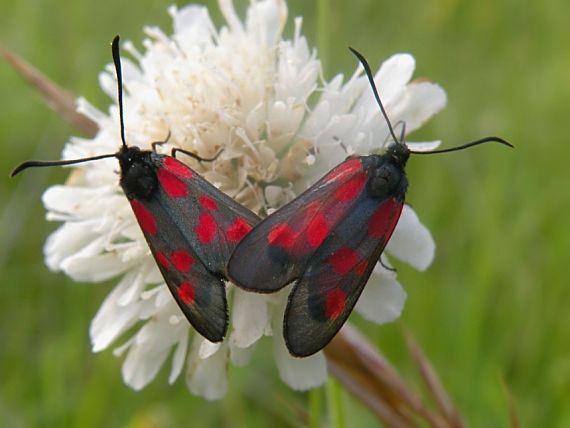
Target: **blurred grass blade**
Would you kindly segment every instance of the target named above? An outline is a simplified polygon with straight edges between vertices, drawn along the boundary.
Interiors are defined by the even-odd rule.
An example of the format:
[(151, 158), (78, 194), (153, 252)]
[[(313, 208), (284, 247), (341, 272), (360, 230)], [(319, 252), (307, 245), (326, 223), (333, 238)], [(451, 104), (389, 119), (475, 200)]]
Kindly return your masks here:
[(410, 352), (431, 395), (442, 415), (448, 423), (450, 427), (459, 428), (466, 428), (465, 422), (463, 421), (444, 388), (435, 371), (421, 348), (417, 342), (409, 332), (405, 332), (406, 343)]
[(327, 397), (327, 404), (329, 417), (330, 427), (333, 428), (345, 428), (345, 418), (344, 414), (343, 401), (341, 395), (342, 391), (335, 379), (329, 377), (326, 385)]
[(521, 426), (520, 421), (517, 410), (515, 404), (513, 396), (510, 389), (503, 376), (501, 374), (500, 379), (501, 386), (506, 398), (508, 407), (510, 426), (512, 428), (520, 428)]
[[(273, 414), (278, 418), (274, 420), (277, 425), (281, 422), (288, 426), (308, 427), (311, 422), (311, 414), (307, 412), (305, 408), (289, 398), (281, 394), (276, 394), (274, 402), (272, 407), (271, 403), (266, 403), (267, 408), (273, 408)], [(247, 426), (247, 413), (244, 413), (244, 417), (242, 421), (238, 422), (235, 426)], [(274, 404), (279, 403), (275, 406)]]
[(413, 427), (420, 426), (419, 419), (430, 426), (439, 428), (447, 426), (443, 418), (434, 414), (425, 407), (417, 393), (411, 390), (391, 366), (374, 347), (370, 345), (362, 335), (348, 324), (345, 325), (330, 344), (324, 349), (330, 371), (350, 391), (374, 412), (385, 425), (392, 427)]
[(94, 136), (97, 132), (98, 128), (97, 124), (85, 116), (76, 111), (75, 97), (70, 93), (52, 81), (28, 63), (18, 56), (5, 49), (0, 46), (0, 55), (27, 81), (36, 89), (51, 108), (61, 115), (71, 125), (82, 132), (87, 136)]
[(323, 388), (319, 387), (318, 388), (314, 388), (309, 391), (309, 399), (310, 415), (309, 428), (320, 428), (321, 424), (322, 406), (322, 402)]
[(330, 27), (332, 14), (330, 9), (334, 7), (329, 0), (317, 0), (317, 47), (318, 48), (321, 65), (321, 74), (326, 70), (330, 70), (330, 38), (331, 31)]

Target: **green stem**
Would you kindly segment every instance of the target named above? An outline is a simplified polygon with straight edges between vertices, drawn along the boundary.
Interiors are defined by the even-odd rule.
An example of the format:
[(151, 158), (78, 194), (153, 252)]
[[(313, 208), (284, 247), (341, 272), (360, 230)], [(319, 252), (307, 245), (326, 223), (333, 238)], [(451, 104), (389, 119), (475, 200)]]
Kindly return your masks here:
[(322, 424), (322, 413), (323, 389), (320, 387), (311, 389), (309, 393), (309, 405), (310, 415), (309, 428), (320, 428)]
[(331, 15), (330, 0), (317, 0), (317, 45), (323, 72), (328, 69), (329, 63), (330, 29)]
[(345, 428), (345, 424), (344, 409), (342, 401), (342, 389), (336, 381), (330, 376), (326, 386), (327, 394), (327, 405), (329, 414), (330, 424), (330, 428)]

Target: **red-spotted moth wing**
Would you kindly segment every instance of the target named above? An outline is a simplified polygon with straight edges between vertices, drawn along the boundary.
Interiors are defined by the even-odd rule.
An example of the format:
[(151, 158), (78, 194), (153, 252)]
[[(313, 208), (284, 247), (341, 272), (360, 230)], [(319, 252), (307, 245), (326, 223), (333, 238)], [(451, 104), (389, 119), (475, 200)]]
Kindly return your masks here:
[(297, 198), (259, 223), (236, 247), (228, 264), (228, 274), (231, 280), (244, 289), (262, 292), (273, 292), (292, 282), (297, 281), (289, 298), (284, 321), (284, 334), (288, 348), (293, 355), (306, 356), (318, 351), (330, 341), (348, 317), (396, 225), (403, 206), (407, 182), (403, 168), (407, 154), (405, 146), (398, 145), (389, 149), (386, 154), (349, 158), (331, 171)]
[(288, 348), (293, 355), (301, 357), (311, 355), (324, 347), (334, 336), (348, 318), (384, 249), (398, 221), (403, 205), (403, 200), (390, 197), (380, 202), (371, 198), (363, 192), (357, 200), (358, 208), (349, 212), (337, 226), (334, 232), (318, 249), (290, 294), (284, 317), (284, 337)]
[(228, 272), (233, 282), (247, 290), (270, 293), (280, 289), (300, 276), (313, 255), (342, 219), (354, 206), (357, 194), (364, 188), (367, 177), (359, 158), (351, 158), (334, 169), (294, 200), (263, 220), (252, 233), (248, 234), (231, 256), (228, 266)]
[[(148, 151), (139, 151), (140, 157), (133, 162), (130, 155), (131, 164), (125, 161), (121, 162), (122, 179), (121, 184), (129, 200), (153, 255), (169, 288), (186, 317), (199, 333), (212, 342), (221, 341), (226, 333), (228, 321), (224, 281), (226, 276), (226, 263), (235, 246), (259, 219), (251, 212), (224, 194), (188, 167), (173, 157), (161, 155)], [(144, 175), (135, 177), (139, 170), (144, 171)]]

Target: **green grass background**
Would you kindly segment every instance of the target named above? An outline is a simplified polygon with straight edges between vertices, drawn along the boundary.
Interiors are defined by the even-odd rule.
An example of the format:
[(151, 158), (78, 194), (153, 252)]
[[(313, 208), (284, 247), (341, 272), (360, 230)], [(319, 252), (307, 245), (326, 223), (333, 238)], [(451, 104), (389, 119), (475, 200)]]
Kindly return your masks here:
[[(363, 51), (375, 67), (394, 52), (409, 51), (417, 58), (417, 76), (425, 76), (441, 84), (450, 96), (447, 108), (411, 139), (441, 139), (449, 146), (496, 133), (517, 145), (514, 151), (492, 146), (451, 155), (414, 158), (407, 164), (410, 183), (408, 199), (432, 232), (438, 245), (436, 263), (425, 273), (418, 273), (404, 264), (398, 264), (400, 278), (408, 292), (408, 301), (400, 323), (378, 328), (354, 318), (411, 383), (419, 380), (403, 344), (400, 326), (405, 325), (420, 341), (460, 410), (472, 426), (507, 426), (507, 406), (501, 383), (508, 385), (524, 426), (570, 427), (570, 296), (567, 264), (570, 260), (570, 213), (568, 120), (570, 107), (570, 1), (554, 0), (540, 2), (435, 0), (422, 2), (359, 0), (289, 1), (290, 17), (304, 15), (304, 32), (321, 53), (327, 78), (338, 72), (351, 73), (357, 64), (346, 48), (349, 44)], [(133, 392), (120, 381), (120, 361), (108, 351), (92, 355), (87, 332), (90, 320), (114, 283), (91, 285), (73, 283), (61, 274), (49, 273), (42, 261), (42, 243), (56, 225), (46, 223), (39, 197), (45, 187), (63, 180), (66, 173), (60, 169), (38, 170), (11, 180), (6, 175), (15, 164), (28, 158), (57, 158), (68, 136), (75, 133), (4, 62), (0, 62), (0, 205), (0, 425), (11, 427), (44, 426), (98, 427), (241, 426), (305, 426), (301, 413), (322, 406), (324, 423), (333, 414), (336, 426), (368, 426), (377, 422), (366, 409), (345, 392), (329, 386), (338, 395), (332, 399), (289, 391), (277, 378), (268, 344), (264, 344), (249, 367), (230, 370), (230, 391), (224, 400), (212, 403), (190, 395), (181, 381), (168, 387), (166, 370), (144, 391)], [(97, 74), (110, 60), (109, 40), (117, 33), (140, 44), (143, 24), (158, 24), (169, 33), (171, 26), (164, 1), (0, 0), (0, 43), (30, 61), (56, 81), (105, 110), (109, 101), (98, 87)], [(218, 25), (221, 21), (216, 2), (207, 2)], [(325, 402), (337, 402), (332, 410)]]

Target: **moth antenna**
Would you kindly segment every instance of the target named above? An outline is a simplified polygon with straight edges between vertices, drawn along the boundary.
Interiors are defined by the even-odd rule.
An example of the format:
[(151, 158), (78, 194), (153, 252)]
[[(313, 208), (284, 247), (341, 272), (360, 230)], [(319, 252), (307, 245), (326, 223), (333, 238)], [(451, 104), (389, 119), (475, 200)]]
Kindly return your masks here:
[(425, 154), (423, 155), (432, 154), (444, 153), (462, 150), (474, 146), (491, 142), (494, 142), (502, 144), (512, 148), (515, 146), (503, 139), (499, 137), (491, 136), (490, 137), (486, 137), (463, 145), (445, 149), (434, 150), (425, 152), (421, 151), (415, 151), (411, 150), (410, 153), (417, 154)]
[(114, 63), (116, 74), (117, 80), (118, 100), (120, 120), (120, 130), (122, 143), (124, 147), (127, 147), (125, 136), (125, 132), (123, 110), (123, 95), (122, 72), (120, 56), (120, 36), (116, 35), (112, 42), (112, 55)]
[(114, 154), (106, 154), (92, 157), (76, 159), (69, 160), (47, 161), (30, 160), (24, 162), (19, 165), (11, 172), (10, 176), (12, 177), (24, 170), (33, 167), (39, 167), (62, 166), (76, 164), (90, 161), (113, 157), (117, 156)]
[[(391, 135), (395, 142), (402, 143), (405, 135), (405, 121), (400, 140), (396, 136), (393, 127), (379, 96), (373, 77), (371, 69), (367, 61), (362, 54), (361, 54), (353, 48), (349, 47), (351, 51), (358, 59), (362, 65), (368, 78), (377, 102), (386, 121)], [(511, 143), (499, 137), (490, 136), (492, 137), (487, 137), (459, 146), (446, 149), (435, 150), (427, 152), (410, 150), (410, 153), (417, 154), (431, 154), (444, 153), (462, 150), (474, 146), (490, 142), (494, 142), (502, 144), (512, 148), (515, 148)]]
[(386, 121), (391, 135), (396, 143), (402, 143), (396, 136), (390, 120), (384, 107), (382, 103), (376, 87), (371, 69), (367, 61), (362, 54), (361, 54), (353, 48), (349, 47), (350, 51), (356, 56), (362, 65), (364, 69), (369, 81), (373, 91), (375, 98)]
[[(113, 157), (116, 157), (116, 154), (105, 154), (91, 157), (67, 160), (49, 161), (30, 160), (22, 163), (13, 170), (10, 175), (12, 177), (26, 169), (34, 167), (41, 167), (60, 166), (71, 165), (96, 160)], [(127, 147), (125, 139), (123, 113), (122, 86), (122, 76), (120, 60), (119, 45), (120, 38), (118, 34), (113, 40), (112, 45), (112, 52), (118, 83), (118, 100), (120, 116), (120, 122), (121, 138), (123, 146)]]

